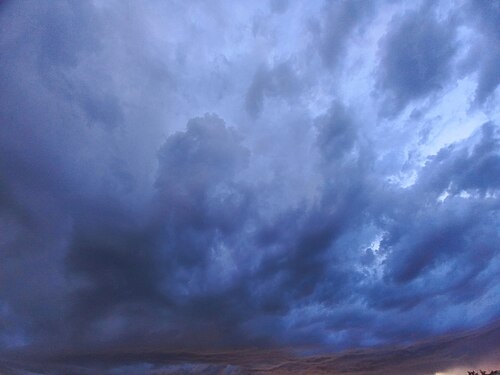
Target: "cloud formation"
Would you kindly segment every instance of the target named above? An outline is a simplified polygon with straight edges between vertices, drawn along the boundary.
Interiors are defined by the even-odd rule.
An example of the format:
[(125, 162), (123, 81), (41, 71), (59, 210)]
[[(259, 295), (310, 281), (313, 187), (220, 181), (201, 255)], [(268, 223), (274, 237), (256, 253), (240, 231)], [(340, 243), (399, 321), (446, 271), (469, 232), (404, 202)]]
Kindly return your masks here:
[[(91, 346), (103, 347), (102, 356), (131, 343), (168, 352), (187, 351), (186, 364), (172, 358), (172, 369), (148, 367), (141, 356), (128, 371), (238, 372), (243, 360), (197, 358), (195, 353), (252, 351), (251, 358), (267, 358), (266, 349), (276, 356), (271, 365), (290, 360), (293, 368), (323, 367), (323, 359), (300, 360), (290, 353), (306, 348), (318, 352), (381, 350), (389, 358), (407, 358), (401, 344), (426, 352), (437, 345), (464, 358), (456, 363), (441, 361), (434, 371), (477, 361), (463, 353), (476, 342), (443, 343), (442, 335), (487, 326), (500, 317), (498, 274), (500, 270), (500, 119), (498, 111), (498, 7), (489, 1), (463, 1), (453, 8), (445, 2), (370, 1), (366, 3), (339, 1), (317, 4), (274, 1), (255, 4), (204, 3), (41, 2), (4, 2), (0, 7), (0, 190), (0, 350), (5, 353), (5, 368), (18, 366), (8, 353), (47, 354), (38, 348), (49, 346), (57, 353), (84, 353)], [(427, 354), (415, 355), (415, 369), (428, 361)], [(498, 338), (497, 327), (487, 334)]]
[(426, 4), (419, 9), (408, 11), (401, 15), (396, 16), (391, 21), (387, 33), (381, 41), (381, 66), (379, 72), (379, 84), (386, 94), (387, 110), (388, 114), (393, 114), (403, 110), (410, 101), (426, 97), (435, 91), (442, 89), (444, 84), (447, 83), (453, 71), (452, 66), (452, 61), (457, 49), (456, 33), (455, 26), (451, 20), (446, 19), (438, 20), (434, 10)]

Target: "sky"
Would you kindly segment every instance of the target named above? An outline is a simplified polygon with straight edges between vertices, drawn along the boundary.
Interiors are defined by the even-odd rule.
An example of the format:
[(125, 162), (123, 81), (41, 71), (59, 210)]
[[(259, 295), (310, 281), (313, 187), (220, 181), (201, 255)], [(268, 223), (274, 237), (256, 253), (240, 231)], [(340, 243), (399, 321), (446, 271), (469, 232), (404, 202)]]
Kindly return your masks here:
[(500, 2), (492, 0), (420, 1), (374, 0), (293, 1), (281, 0), (233, 1), (9, 0), (0, 2), (0, 370), (13, 374), (44, 373), (71, 374), (98, 373), (186, 373), (221, 374), (267, 373), (333, 373), (345, 363), (344, 373), (454, 374), (479, 365), (500, 368), (500, 210)]

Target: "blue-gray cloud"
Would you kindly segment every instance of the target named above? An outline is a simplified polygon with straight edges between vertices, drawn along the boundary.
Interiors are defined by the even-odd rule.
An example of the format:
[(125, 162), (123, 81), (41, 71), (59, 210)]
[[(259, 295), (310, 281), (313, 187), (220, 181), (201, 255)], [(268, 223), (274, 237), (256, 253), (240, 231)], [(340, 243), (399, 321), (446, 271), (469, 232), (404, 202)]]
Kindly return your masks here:
[(347, 47), (353, 33), (361, 28), (366, 21), (370, 21), (369, 15), (374, 9), (374, 1), (363, 2), (361, 1), (339, 1), (335, 2), (330, 2), (325, 4), (322, 10), (323, 16), (319, 24), (314, 27), (315, 33), (315, 40), (318, 39), (318, 46), (320, 55), (324, 63), (328, 68), (333, 69), (344, 60), (343, 58), (347, 52)]
[(443, 88), (452, 74), (452, 60), (457, 48), (456, 43), (455, 26), (450, 19), (438, 20), (433, 9), (427, 5), (413, 11), (408, 11), (392, 20), (389, 30), (381, 42), (380, 52), (381, 58), (379, 72), (379, 84), (385, 93), (385, 103), (383, 107), (383, 113), (389, 115), (396, 114), (404, 108), (412, 100), (423, 98), (430, 94)]
[(475, 94), (475, 104), (482, 104), (494, 93), (500, 83), (500, 69), (496, 63), (500, 57), (500, 48), (498, 47), (500, 36), (500, 10), (499, 6), (496, 2), (486, 1), (470, 1), (466, 6), (464, 11), (469, 13), (465, 17), (474, 29), (478, 38), (474, 41), (478, 44), (470, 48), (469, 65), (472, 71), (476, 71), (478, 76)]
[(298, 78), (289, 62), (285, 62), (277, 65), (271, 69), (264, 67), (259, 67), (253, 78), (252, 83), (247, 92), (246, 97), (246, 110), (253, 117), (257, 116), (262, 109), (266, 97), (279, 97), (290, 100), (301, 92), (301, 85)]
[[(7, 2), (0, 9), (0, 107), (0, 349), (40, 352), (47, 345), (62, 353), (103, 344), (103, 353), (131, 343), (179, 350), (311, 348), (324, 351), (431, 340), (443, 333), (484, 326), (499, 317), (499, 252), (500, 134), (495, 92), (498, 82), (495, 67), (498, 8), (487, 2), (468, 3), (451, 10), (443, 3), (370, 2), (362, 9), (356, 2), (340, 1), (319, 5), (276, 1), (255, 5), (231, 5), (222, 1), (211, 6), (149, 3), (145, 6), (116, 4)], [(202, 371), (238, 371), (207, 360)], [(354, 42), (377, 40), (364, 54)], [(263, 31), (259, 34), (244, 25), (257, 20)], [(445, 101), (450, 91), (466, 108)]]

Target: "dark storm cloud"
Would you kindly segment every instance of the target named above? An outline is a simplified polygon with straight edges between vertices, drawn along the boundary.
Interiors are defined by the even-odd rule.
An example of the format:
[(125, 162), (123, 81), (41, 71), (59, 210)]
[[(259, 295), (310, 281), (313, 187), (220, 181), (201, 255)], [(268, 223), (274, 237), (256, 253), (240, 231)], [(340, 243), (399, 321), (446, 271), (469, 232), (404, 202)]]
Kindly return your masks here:
[(348, 112), (341, 103), (335, 102), (327, 115), (320, 118), (318, 122), (318, 143), (324, 157), (328, 160), (335, 159), (341, 157), (346, 153), (350, 151), (354, 144), (356, 139), (356, 125)]
[[(72, 289), (66, 281), (67, 246), (72, 235), (74, 222), (86, 218), (91, 222), (102, 215), (102, 228), (118, 234), (120, 230), (106, 222), (109, 206), (98, 207), (109, 198), (115, 202), (124, 199), (134, 183), (126, 164), (121, 162), (117, 147), (108, 144), (110, 134), (100, 133), (104, 139), (95, 139), (96, 133), (121, 125), (122, 111), (113, 94), (104, 94), (112, 91), (108, 74), (94, 64), (95, 74), (101, 76), (100, 86), (91, 87), (97, 81), (94, 76), (83, 78), (78, 72), (87, 57), (97, 58), (106, 39), (99, 37), (100, 26), (98, 14), (91, 4), (75, 4), (60, 2), (52, 4), (9, 2), (3, 7), (0, 15), (3, 27), (7, 22), (15, 33), (2, 33), (0, 67), (2, 86), (0, 93), (0, 116), (2, 127), (0, 162), (3, 198), (1, 204), (2, 234), (2, 321), (9, 329), (2, 333), (2, 345), (21, 345), (28, 340), (50, 336), (50, 332), (64, 340), (67, 329), (60, 330), (61, 322), (69, 310), (64, 302)], [(122, 275), (131, 276), (125, 270), (115, 271), (118, 266), (102, 267), (101, 279), (106, 280), (106, 272), (116, 272), (107, 279)], [(102, 234), (85, 227), (86, 240), (98, 238)], [(107, 250), (111, 254), (121, 244), (110, 244), (108, 240)], [(92, 127), (94, 122), (102, 123), (103, 127)], [(88, 268), (94, 267), (86, 259)], [(101, 300), (104, 308), (108, 301)], [(127, 206), (115, 210), (128, 210)]]
[[(160, 165), (155, 185), (165, 199), (174, 204), (178, 204), (177, 199), (192, 200), (198, 205), (198, 199), (206, 199), (204, 194), (211, 190), (216, 190), (222, 184), (226, 184), (227, 189), (237, 172), (246, 167), (248, 163), (249, 151), (241, 143), (241, 137), (234, 129), (226, 127), (224, 121), (216, 115), (207, 115), (189, 120), (186, 126), (186, 131), (177, 133), (169, 137), (159, 152), (159, 161)], [(227, 197), (222, 196), (221, 198), (230, 198), (229, 193)]]
[(477, 84), (475, 94), (475, 104), (482, 105), (494, 93), (500, 82), (500, 70), (498, 62), (500, 58), (500, 50), (499, 46), (500, 38), (500, 8), (497, 2), (482, 1), (470, 1), (463, 7), (464, 15), (464, 23), (470, 26), (474, 31), (474, 44), (470, 47), (468, 56), (466, 60), (466, 65), (469, 71), (477, 73)]
[(76, 75), (71, 75), (71, 70), (76, 68), (86, 58), (94, 56), (102, 50), (103, 42), (98, 38), (105, 26), (102, 19), (89, 3), (75, 4), (59, 2), (51, 6), (44, 4), (27, 8), (28, 17), (33, 19), (34, 40), (27, 46), (37, 57), (35, 62), (39, 73), (51, 91), (64, 95), (66, 99), (76, 104), (88, 118), (90, 124), (96, 123), (106, 127), (117, 127), (123, 120), (123, 113), (117, 98), (108, 87), (103, 85), (97, 86), (90, 82), (83, 81)]
[(245, 105), (247, 111), (251, 116), (256, 117), (261, 111), (265, 101), (266, 97), (275, 97), (290, 100), (295, 96), (300, 93), (301, 85), (299, 79), (296, 75), (290, 62), (285, 62), (270, 68), (263, 66), (258, 68), (254, 76), (251, 84), (247, 92)]
[[(462, 67), (454, 66), (460, 47), (457, 22), (478, 29), (481, 46), (492, 46), (495, 37), (494, 10), (481, 2), (452, 13), (427, 3), (412, 10), (397, 2), (381, 4), (396, 15), (384, 26), (380, 20), (379, 66), (368, 66), (375, 76), (350, 79), (340, 69), (355, 65), (349, 58), (354, 39), (363, 40), (378, 11), (377, 3), (333, 2), (318, 7), (277, 1), (233, 8), (222, 2), (212, 6), (152, 3), (144, 7), (114, 3), (59, 3), (9, 2), (0, 7), (0, 74), (0, 348), (5, 352), (14, 347), (58, 367), (54, 373), (89, 372), (85, 351), (94, 346), (105, 363), (109, 352), (125, 348), (101, 369), (118, 366), (116, 371), (243, 372), (257, 363), (300, 372), (309, 365), (326, 367), (347, 361), (345, 371), (354, 371), (350, 356), (304, 361), (275, 348), (310, 348), (321, 351), (431, 340), (415, 349), (416, 369), (432, 357), (433, 340), (438, 334), (485, 325), (500, 316), (498, 304), (499, 243), (500, 138), (497, 118), (476, 105), (473, 113), (455, 117), (439, 106), (435, 122), (461, 130), (460, 135), (437, 141), (425, 108), (407, 122), (391, 122), (404, 108), (420, 100), (430, 100), (460, 74), (470, 80), (478, 72), (476, 102), (494, 104), (495, 70), (488, 65), (496, 51), (483, 55), (476, 64), (461, 60)], [(300, 37), (287, 17), (300, 24), (300, 34), (317, 18), (316, 43)], [(246, 25), (257, 16), (270, 37), (256, 37)], [(462, 352), (476, 342), (465, 344), (443, 344), (443, 355)], [(165, 353), (161, 350), (177, 353), (166, 359), (171, 368), (153, 367)], [(392, 361), (408, 351), (387, 349), (382, 356)], [(444, 362), (428, 367), (435, 371), (460, 363)], [(361, 366), (373, 361), (372, 353), (362, 352)], [(367, 80), (377, 81), (374, 100)], [(130, 346), (153, 348), (135, 354)], [(234, 349), (259, 348), (244, 355)], [(414, 180), (398, 183), (410, 171)], [(360, 98), (342, 94), (342, 86)], [(477, 129), (469, 136), (464, 124)], [(319, 52), (322, 60), (314, 61), (313, 51)], [(388, 114), (381, 123), (374, 114)], [(15, 358), (4, 366), (16, 368)], [(44, 345), (54, 351), (45, 357)], [(410, 134), (423, 134), (418, 142)], [(340, 81), (332, 88), (331, 76)]]
[[(114, 317), (134, 320), (139, 313), (147, 316), (149, 310), (157, 308), (167, 308), (172, 304), (167, 295), (162, 294), (159, 288), (162, 277), (161, 269), (151, 241), (155, 238), (146, 231), (138, 229), (131, 223), (127, 223), (128, 217), (112, 212), (101, 212), (98, 218), (91, 212), (88, 223), (78, 223), (75, 227), (75, 233), (67, 259), (70, 276), (77, 284), (72, 299), (70, 318), (73, 323), (72, 328), (78, 340), (92, 340), (92, 336), (96, 334), (92, 327), (105, 319)], [(113, 336), (112, 328), (103, 325), (98, 333)], [(129, 324), (129, 334), (138, 327)]]
[[(158, 153), (159, 165), (156, 183), (157, 193), (147, 214), (142, 223), (129, 211), (112, 201), (99, 203), (99, 214), (91, 207), (82, 208), (75, 222), (73, 238), (67, 260), (71, 277), (81, 286), (73, 297), (72, 315), (81, 339), (84, 332), (96, 333), (88, 328), (97, 325), (106, 333), (108, 329), (106, 319), (126, 319), (129, 333), (143, 330), (146, 323), (140, 316), (145, 315), (161, 329), (160, 319), (170, 316), (169, 320), (174, 320), (178, 329), (184, 324), (204, 324), (208, 318), (214, 325), (219, 320), (226, 322), (231, 313), (230, 306), (221, 313), (222, 304), (229, 300), (235, 286), (229, 286), (227, 291), (221, 290), (216, 281), (219, 276), (209, 269), (209, 261), (213, 262), (214, 252), (224, 246), (235, 246), (237, 241), (233, 236), (247, 216), (248, 195), (233, 178), (248, 161), (248, 151), (242, 146), (235, 130), (227, 127), (215, 114), (189, 120), (186, 132), (178, 132), (169, 137)], [(194, 320), (182, 323), (186, 317)]]
[[(393, 193), (385, 198), (379, 197), (381, 205), (388, 205), (387, 198), (394, 203), (394, 210), (384, 208), (375, 216), (384, 234), (379, 251), (385, 254), (385, 277), (366, 293), (366, 300), (377, 309), (388, 311), (408, 311), (421, 309), (433, 311), (439, 306), (452, 306), (457, 303), (469, 303), (481, 300), (495, 285), (495, 275), (498, 271), (497, 249), (500, 243), (498, 232), (498, 199), (490, 194), (499, 189), (495, 171), (499, 166), (498, 126), (486, 122), (477, 136), (478, 142), (472, 145), (470, 141), (445, 147), (435, 156), (429, 160), (421, 171), (415, 184), (403, 191)], [(411, 326), (412, 333), (428, 331), (428, 327), (423, 324)], [(498, 309), (494, 308), (484, 314), (496, 317)]]
[(457, 48), (455, 30), (452, 20), (446, 19), (438, 20), (434, 8), (426, 4), (416, 10), (408, 11), (402, 15), (393, 17), (387, 33), (380, 42), (380, 66), (378, 74), (378, 83), (385, 96), (384, 114), (389, 115), (397, 114), (413, 100), (424, 98), (428, 95), (443, 88), (453, 73), (452, 60)]
[(346, 52), (348, 43), (353, 33), (363, 26), (374, 7), (374, 1), (355, 1), (337, 1), (327, 2), (324, 6), (322, 19), (313, 29), (318, 33), (317, 37), (319, 42), (317, 46), (321, 57), (325, 65), (331, 69), (336, 68), (341, 61)]
[(194, 267), (205, 267), (215, 247), (231, 244), (231, 236), (244, 225), (250, 213), (248, 205), (251, 197), (244, 185), (238, 182), (238, 173), (245, 168), (248, 163), (249, 152), (241, 143), (241, 138), (235, 130), (227, 127), (222, 119), (213, 114), (189, 120), (186, 131), (176, 133), (169, 137), (159, 152), (159, 163), (158, 176), (155, 183), (158, 193), (156, 200), (159, 208), (156, 219), (160, 230), (165, 230), (165, 244), (170, 263), (176, 261)]
[(480, 141), (471, 147), (464, 147), (464, 145), (454, 144), (442, 149), (431, 159), (427, 163), (422, 172), (418, 188), (440, 194), (447, 189), (453, 196), (464, 191), (483, 196), (489, 192), (493, 192), (500, 187), (499, 173), (500, 157), (498, 151), (500, 147), (500, 136), (498, 126), (491, 121), (482, 125), (479, 133)]

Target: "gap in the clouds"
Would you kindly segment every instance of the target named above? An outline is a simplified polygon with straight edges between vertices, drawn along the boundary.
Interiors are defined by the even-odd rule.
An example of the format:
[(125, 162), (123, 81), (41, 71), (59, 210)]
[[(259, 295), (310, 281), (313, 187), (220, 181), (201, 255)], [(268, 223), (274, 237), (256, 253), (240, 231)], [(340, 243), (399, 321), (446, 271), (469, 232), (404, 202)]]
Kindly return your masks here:
[(457, 85), (449, 90), (436, 104), (429, 108), (423, 120), (432, 124), (432, 131), (426, 142), (424, 142), (420, 150), (422, 158), (437, 153), (442, 148), (450, 144), (458, 142), (468, 138), (479, 129), (482, 124), (488, 121), (488, 116), (480, 109), (471, 108), (473, 98), (470, 93), (474, 91), (475, 83), (471, 77), (467, 77), (458, 81)]

